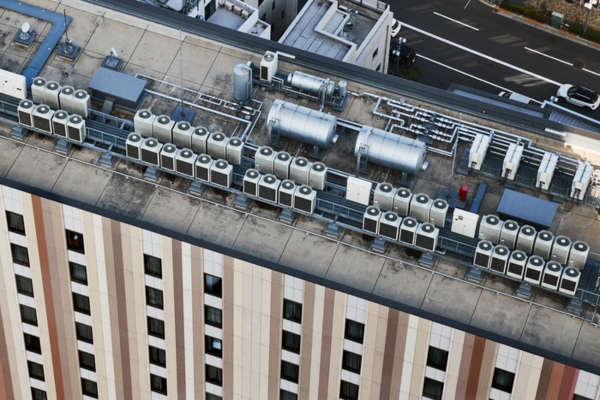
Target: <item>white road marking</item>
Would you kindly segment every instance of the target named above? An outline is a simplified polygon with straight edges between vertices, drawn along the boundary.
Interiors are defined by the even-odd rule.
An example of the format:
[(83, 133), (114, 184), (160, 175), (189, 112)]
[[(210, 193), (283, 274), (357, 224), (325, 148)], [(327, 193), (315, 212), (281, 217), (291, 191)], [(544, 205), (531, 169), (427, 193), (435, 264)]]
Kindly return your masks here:
[(535, 77), (548, 83), (553, 84), (557, 86), (561, 86), (561, 83), (547, 78), (540, 75), (508, 63), (482, 53), (471, 49), (425, 31), (418, 28), (402, 22), (404, 26), (414, 31), (430, 37), (470, 53), (481, 57), (499, 64), (504, 66)]
[(479, 31), (479, 29), (471, 26), (459, 21), (446, 16), (436, 12), (434, 12), (434, 14), (441, 17), (446, 19), (464, 26), (474, 30), (477, 31)]
[[(527, 50), (543, 56), (554, 60), (558, 62), (572, 66), (574, 64), (557, 58), (546, 54), (542, 52), (534, 50), (530, 48), (526, 47), (523, 47)], [(584, 68), (582, 68), (583, 71), (599, 76), (600, 76), (600, 73)]]
[(469, 0), (463, 9), (464, 10), (467, 8), (470, 3), (471, 0)]

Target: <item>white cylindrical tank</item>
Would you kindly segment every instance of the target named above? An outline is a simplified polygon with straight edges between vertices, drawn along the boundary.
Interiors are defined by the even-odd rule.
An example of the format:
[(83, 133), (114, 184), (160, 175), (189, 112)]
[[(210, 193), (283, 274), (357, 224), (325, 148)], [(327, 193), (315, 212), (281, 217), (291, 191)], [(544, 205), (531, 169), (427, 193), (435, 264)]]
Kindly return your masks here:
[(319, 95), (323, 90), (328, 98), (333, 94), (335, 87), (334, 82), (298, 71), (288, 75), (287, 81), (289, 85), (296, 89), (298, 89), (317, 95)]
[(252, 82), (251, 69), (245, 64), (237, 64), (234, 68), (233, 81), (234, 79), (234, 99), (239, 102), (243, 103), (247, 103), (251, 100), (252, 90)]
[(339, 91), (339, 97), (345, 97), (345, 96), (347, 92), (347, 82), (345, 81), (341, 81), (338, 83)]

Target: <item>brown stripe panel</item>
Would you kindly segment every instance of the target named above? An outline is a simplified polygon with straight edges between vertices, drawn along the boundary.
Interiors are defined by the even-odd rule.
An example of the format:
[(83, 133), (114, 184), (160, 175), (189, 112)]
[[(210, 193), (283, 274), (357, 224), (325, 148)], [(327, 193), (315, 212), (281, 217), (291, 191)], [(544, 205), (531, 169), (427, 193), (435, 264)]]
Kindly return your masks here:
[(551, 376), (546, 397), (547, 400), (563, 400), (558, 397), (565, 369), (565, 365), (560, 363), (555, 362), (553, 367)]
[(398, 399), (400, 394), (402, 371), (403, 367), (409, 319), (409, 315), (403, 312), (399, 312), (397, 321), (398, 329), (397, 327), (395, 350), (392, 371), (391, 376), (395, 378), (391, 380), (390, 394), (390, 399)]
[(396, 344), (399, 315), (399, 311), (391, 308), (388, 308), (388, 320), (385, 343), (385, 347), (382, 370), (382, 375), (380, 399), (384, 400), (391, 399), (391, 394), (390, 390), (391, 388), (392, 374)]
[(486, 339), (479, 337), (475, 337), (472, 354), (468, 377), (467, 384), (465, 399), (476, 399), (479, 380), (482, 364), (485, 348)]
[(299, 383), (298, 388), (298, 399), (304, 400), (309, 398), (310, 390), (310, 374), (312, 366), (311, 361), (313, 333), (315, 302), (315, 293), (316, 285), (305, 280), (304, 285), (303, 312), (302, 329), (300, 351)]
[(15, 399), (14, 395), (11, 377), (9, 360), (6, 340), (8, 336), (5, 333), (2, 314), (2, 310), (0, 307), (0, 398), (11, 399)]
[(466, 398), (466, 394), (470, 367), (475, 339), (474, 335), (466, 333), (464, 339), (458, 376), (457, 386), (454, 399), (460, 399)]
[(269, 338), (270, 336), (269, 360), (269, 364), (268, 368), (269, 372), (268, 385), (268, 399), (274, 400), (279, 399), (280, 385), (281, 335), (282, 327), (283, 305), (283, 295), (284, 275), (278, 272), (271, 271), (271, 294)]
[(323, 320), (322, 341), (320, 367), (320, 376), (318, 392), (318, 399), (326, 399), (328, 393), (330, 361), (332, 341), (332, 331), (335, 291), (326, 287), (325, 292)]
[(173, 276), (173, 289), (174, 297), (175, 319), (176, 352), (177, 362), (177, 395), (179, 399), (186, 399), (185, 360), (185, 345), (184, 322), (183, 291), (182, 253), (182, 245), (180, 241), (172, 240)]
[(223, 343), (223, 397), (225, 399), (233, 399), (233, 381), (234, 365), (233, 360), (234, 351), (242, 351), (242, 349), (234, 349), (234, 334), (233, 330), (234, 326), (233, 318), (234, 308), (234, 261), (231, 257), (223, 256), (223, 283), (222, 290), (223, 300), (222, 321)]
[(579, 369), (569, 366), (565, 366), (563, 376), (558, 394), (558, 399), (569, 399), (573, 398), (574, 393), (576, 385), (578, 379)]
[(193, 285), (192, 286), (192, 293), (193, 333), (193, 347), (194, 351), (192, 356), (194, 361), (194, 396), (189, 396), (198, 399), (204, 398), (206, 390), (205, 379), (205, 368), (201, 367), (205, 364), (205, 349), (204, 338), (205, 334), (204, 327), (204, 280), (203, 273), (204, 269), (203, 260), (203, 249), (195, 246), (191, 246), (191, 258), (192, 268), (191, 272)]
[(537, 391), (535, 400), (546, 400), (549, 386), (552, 374), (553, 366), (555, 362), (547, 359), (544, 359), (541, 372)]

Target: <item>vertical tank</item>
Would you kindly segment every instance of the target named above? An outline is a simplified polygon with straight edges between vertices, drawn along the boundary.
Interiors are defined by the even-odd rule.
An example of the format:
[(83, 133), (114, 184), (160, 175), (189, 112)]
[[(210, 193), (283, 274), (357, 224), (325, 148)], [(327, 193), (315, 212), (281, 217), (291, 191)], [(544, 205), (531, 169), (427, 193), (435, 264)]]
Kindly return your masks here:
[(245, 64), (237, 64), (234, 68), (234, 99), (239, 102), (244, 104), (248, 103), (251, 99), (252, 91), (252, 84), (251, 69)]

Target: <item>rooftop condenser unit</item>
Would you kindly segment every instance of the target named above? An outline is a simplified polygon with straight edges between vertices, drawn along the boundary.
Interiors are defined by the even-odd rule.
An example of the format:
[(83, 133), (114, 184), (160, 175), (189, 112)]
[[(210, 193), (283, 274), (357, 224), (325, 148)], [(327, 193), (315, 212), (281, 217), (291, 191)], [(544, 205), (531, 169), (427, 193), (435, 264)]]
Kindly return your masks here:
[(51, 133), (51, 122), (54, 112), (49, 106), (41, 104), (35, 107), (32, 114), (33, 118), (33, 127), (46, 132)]
[(380, 217), (379, 226), (379, 235), (391, 239), (397, 242), (400, 230), (400, 226), (402, 222), (402, 218), (398, 216), (395, 212), (391, 211), (387, 211)]
[(580, 270), (584, 269), (590, 249), (587, 243), (580, 241), (575, 241), (572, 246), (569, 256), (568, 261), (568, 266), (576, 268)]
[(525, 225), (520, 228), (519, 233), (517, 239), (516, 249), (523, 251), (527, 254), (532, 254), (533, 250), (533, 245), (534, 245), (537, 233), (534, 227), (527, 225)]
[(504, 223), (501, 230), (499, 243), (507, 247), (512, 250), (515, 247), (519, 231), (519, 226), (516, 222), (511, 220), (504, 221)]
[(258, 197), (264, 200), (271, 202), (276, 203), (278, 199), (278, 189), (281, 181), (277, 179), (274, 175), (270, 174), (266, 174), (261, 177), (259, 184)]
[(409, 212), (412, 195), (411, 191), (405, 188), (401, 188), (397, 190), (397, 191), (393, 201), (393, 210), (401, 216), (408, 216)]
[(479, 230), (478, 238), (483, 240), (487, 240), (495, 244), (499, 243), (501, 230), (503, 223), (497, 216), (493, 215), (488, 215), (483, 217), (480, 223)]
[(378, 183), (374, 191), (373, 200), (373, 204), (383, 210), (391, 211), (394, 209), (393, 204), (395, 195), (397, 190), (389, 183)]
[(469, 167), (476, 170), (481, 170), (482, 165), (486, 155), (490, 140), (490, 136), (482, 134), (477, 134), (471, 146), (469, 156)]
[(177, 155), (178, 150), (176, 146), (170, 143), (163, 146), (160, 155), (160, 164), (161, 168), (172, 171), (176, 170), (175, 169), (175, 159)]
[(445, 199), (435, 199), (430, 209), (430, 218), (429, 222), (433, 223), (436, 227), (441, 228), (445, 227), (446, 218), (449, 206)]
[(197, 157), (195, 165), (195, 177), (200, 180), (204, 182), (210, 182), (210, 169), (214, 161), (208, 154), (202, 154)]
[(363, 230), (372, 234), (377, 235), (379, 231), (379, 221), (381, 216), (381, 212), (378, 207), (374, 206), (369, 206), (365, 211), (363, 218)]
[(543, 157), (538, 170), (536, 180), (536, 187), (540, 188), (544, 190), (548, 190), (550, 186), (556, 167), (559, 158), (558, 154), (550, 153), (546, 152)]
[(293, 207), (294, 203), (294, 194), (296, 190), (296, 186), (294, 182), (286, 178), (281, 184), (279, 190), (279, 199), (278, 203), (284, 206)]
[(126, 143), (126, 156), (132, 159), (139, 160), (141, 156), (141, 145), (143, 140), (141, 136), (137, 133), (134, 132), (129, 134)]
[(511, 277), (519, 279), (523, 279), (525, 268), (527, 261), (527, 256), (524, 251), (516, 250), (511, 253), (509, 260), (506, 274)]
[(298, 184), (305, 185), (309, 185), (309, 179), (311, 164), (307, 159), (302, 157), (299, 157), (294, 159), (290, 166), (290, 179)]
[(277, 154), (272, 148), (267, 146), (264, 146), (259, 148), (256, 152), (255, 157), (255, 168), (262, 173), (269, 174), (273, 174), (274, 170), (274, 162)]
[(559, 287), (559, 291), (566, 294), (571, 295), (575, 295), (578, 285), (580, 279), (581, 273), (577, 268), (568, 267), (564, 269)]
[(230, 139), (221, 132), (213, 132), (209, 137), (207, 141), (207, 151), (213, 158), (218, 159), (227, 159), (227, 145)]
[(290, 167), (292, 160), (292, 158), (289, 153), (285, 152), (279, 152), (276, 157), (274, 161), (274, 173), (278, 178), (283, 179), (289, 179), (289, 174)]
[(136, 112), (134, 119), (134, 128), (136, 132), (145, 137), (153, 137), (153, 126), (156, 116), (152, 114), (150, 110), (146, 109), (141, 109)]
[(270, 82), (275, 75), (277, 71), (278, 67), (278, 57), (277, 53), (267, 51), (264, 55), (261, 61), (260, 66), (260, 80)]
[(306, 213), (312, 214), (314, 212), (316, 205), (316, 199), (317, 193), (309, 186), (305, 185), (297, 186), (294, 196), (294, 209), (302, 211)]
[(34, 110), (34, 103), (29, 100), (25, 99), (21, 100), (17, 109), (18, 115), (18, 119), (20, 124), (28, 126), (33, 126), (32, 119), (32, 114)]
[(155, 166), (159, 166), (159, 155), (163, 145), (159, 143), (156, 139), (152, 138), (147, 138), (142, 142), (141, 149), (141, 159), (142, 161)]
[(207, 148), (206, 143), (210, 133), (207, 128), (203, 127), (197, 127), (193, 130), (192, 137), (192, 150), (198, 154), (203, 154), (207, 152)]
[(79, 115), (72, 115), (68, 118), (67, 129), (67, 134), (69, 139), (82, 143), (85, 139), (87, 134), (86, 129), (86, 124), (84, 119)]
[(539, 232), (536, 238), (533, 251), (533, 254), (541, 256), (542, 258), (546, 260), (550, 259), (551, 251), (554, 239), (553, 235), (550, 231), (544, 230)]
[(560, 235), (555, 238), (552, 248), (551, 253), (551, 259), (563, 265), (567, 265), (568, 259), (572, 244), (570, 239), (566, 236)]
[(177, 146), (181, 148), (185, 148), (190, 149), (192, 148), (192, 138), (193, 128), (188, 122), (184, 121), (179, 121), (181, 122), (176, 123), (172, 130), (173, 136), (173, 143)]
[(190, 177), (194, 177), (194, 170), (195, 162), (198, 156), (189, 149), (180, 149), (177, 153), (175, 161), (176, 171), (179, 173)]
[(243, 181), (243, 192), (248, 195), (255, 197), (258, 197), (258, 185), (261, 178), (261, 174), (255, 169), (248, 169), (245, 174)]
[(60, 91), (59, 98), (60, 104), (60, 108), (68, 112), (72, 112), (73, 108), (73, 102), (75, 90), (72, 86), (63, 86)]
[(237, 138), (233, 138), (228, 141), (226, 148), (227, 160), (230, 164), (236, 165), (240, 165), (242, 162), (242, 158), (244, 146), (243, 141)]
[(511, 143), (504, 158), (503, 163), (502, 172), (502, 176), (508, 180), (514, 180), (516, 176), (521, 160), (522, 155), (524, 147), (515, 143)]
[(481, 240), (478, 244), (476, 249), (474, 258), (473, 265), (483, 268), (488, 269), (491, 261), (493, 250), (493, 246), (491, 242), (486, 240)]
[(172, 130), (175, 125), (175, 121), (171, 120), (170, 116), (164, 115), (160, 115), (155, 118), (153, 122), (153, 126), (152, 137), (162, 142), (167, 143), (171, 143), (173, 140)]
[(224, 160), (217, 160), (212, 164), (210, 172), (211, 174), (210, 179), (211, 183), (221, 187), (230, 188), (233, 177), (233, 166)]
[(60, 109), (60, 100), (59, 98), (61, 87), (58, 82), (52, 81), (46, 82), (45, 93), (45, 103), (49, 106), (54, 109)]
[(79, 115), (83, 118), (87, 118), (89, 114), (89, 110), (91, 109), (91, 98), (87, 91), (80, 89), (75, 91), (73, 98), (73, 106), (72, 113)]
[(325, 186), (326, 179), (327, 173), (327, 168), (324, 163), (319, 162), (315, 162), (311, 167), (309, 171), (309, 186), (316, 190), (324, 190)]
[(563, 270), (562, 266), (557, 262), (553, 261), (549, 261), (545, 266), (543, 276), (541, 283), (542, 287), (554, 290), (558, 290), (558, 288)]
[(407, 217), (402, 220), (399, 237), (399, 241), (406, 244), (414, 245), (415, 241), (416, 233), (418, 228), (418, 224), (417, 220), (411, 217)]
[(490, 269), (501, 274), (505, 274), (507, 266), (509, 260), (510, 252), (506, 246), (502, 245), (498, 245), (494, 247), (490, 264)]
[(433, 202), (428, 195), (424, 194), (418, 194), (413, 196), (410, 205), (410, 209), (409, 213), (411, 217), (416, 218), (418, 221), (425, 222), (429, 221), (430, 215), (430, 209)]
[(416, 234), (415, 246), (432, 252), (436, 250), (439, 231), (433, 224), (425, 222), (419, 225)]
[(69, 114), (63, 110), (59, 110), (54, 113), (52, 120), (52, 128), (54, 135), (64, 138), (68, 137), (67, 136), (67, 132), (68, 128), (67, 126), (69, 118)]
[(544, 268), (544, 261), (541, 257), (536, 255), (532, 255), (528, 260), (524, 276), (524, 281), (532, 284), (539, 285), (541, 280), (542, 275)]
[(46, 78), (40, 77), (34, 78), (31, 86), (32, 96), (33, 102), (37, 104), (45, 104)]

